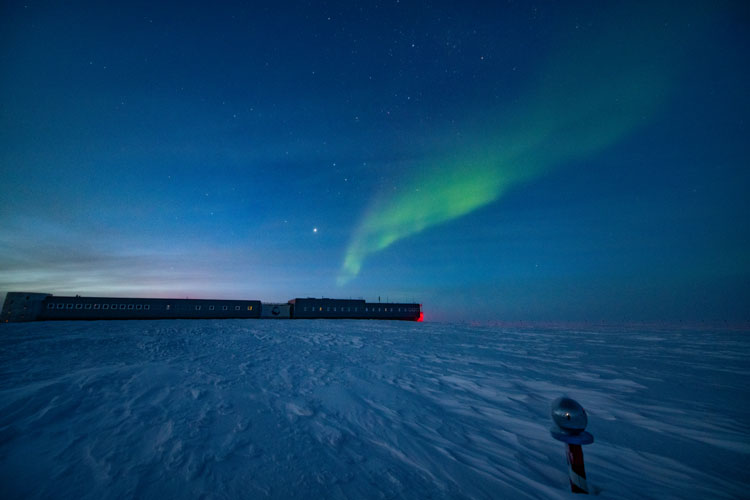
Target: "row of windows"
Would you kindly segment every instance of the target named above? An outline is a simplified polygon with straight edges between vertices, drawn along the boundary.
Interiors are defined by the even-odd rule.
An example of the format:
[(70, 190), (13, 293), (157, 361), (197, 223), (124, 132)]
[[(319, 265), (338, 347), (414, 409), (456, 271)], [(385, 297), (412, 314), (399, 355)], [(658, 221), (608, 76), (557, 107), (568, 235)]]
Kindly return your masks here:
[(49, 309), (84, 309), (88, 310), (93, 309), (97, 310), (100, 309), (118, 309), (122, 310), (126, 309), (131, 310), (135, 309), (138, 310), (144, 309), (149, 310), (151, 305), (135, 304), (91, 304), (90, 303), (84, 304), (80, 303), (76, 304), (70, 303), (49, 303), (47, 307)]
[[(200, 305), (196, 305), (195, 308), (196, 311), (200, 311), (203, 307)], [(214, 305), (210, 305), (209, 307), (208, 305), (208, 310), (212, 311), (216, 309)], [(248, 312), (253, 310), (253, 306), (248, 304), (247, 308)], [(227, 311), (229, 307), (225, 305), (221, 307), (223, 311)], [(239, 306), (235, 306), (233, 310), (238, 311), (242, 308)], [(169, 310), (169, 305), (168, 308)]]
[[(374, 312), (381, 312), (381, 309), (385, 312), (394, 312), (395, 307), (388, 308), (372, 308), (364, 307), (365, 312), (370, 312), (370, 308)], [(403, 312), (417, 312), (416, 308), (403, 308)], [(340, 307), (341, 312), (351, 312), (351, 307)], [(313, 312), (317, 309), (314, 307), (310, 307), (310, 311)], [(323, 311), (323, 307), (318, 307), (318, 311), (321, 312)], [(327, 307), (326, 310), (327, 312), (331, 312), (331, 307)], [(333, 307), (333, 312), (338, 312), (337, 307)], [(308, 309), (306, 305), (303, 309), (306, 313)], [(358, 312), (358, 308), (354, 307), (354, 312)], [(402, 312), (402, 308), (398, 307), (398, 312)]]
[[(151, 308), (150, 304), (101, 304), (97, 303), (93, 304), (89, 303), (84, 304), (80, 303), (75, 304), (71, 303), (61, 303), (50, 303), (47, 305), (47, 309), (76, 309), (97, 310), (101, 309), (106, 310), (112, 309), (113, 310), (150, 310)], [(171, 311), (172, 309), (172, 305), (167, 303), (164, 310)], [(202, 305), (196, 305), (194, 310), (198, 311), (202, 309)], [(240, 311), (242, 307), (238, 305), (233, 307), (235, 311)], [(211, 311), (215, 310), (214, 304), (207, 307)], [(221, 310), (227, 311), (229, 306), (223, 305)], [(252, 311), (254, 306), (248, 305), (246, 310)]]
[[(56, 302), (58, 303), (48, 303), (47, 309), (84, 309), (88, 310), (92, 309), (97, 310), (101, 309), (106, 310), (112, 309), (113, 310), (151, 310), (150, 304), (120, 304), (76, 303), (78, 304)], [(364, 312), (395, 312), (396, 308), (365, 307)], [(348, 312), (352, 312), (352, 307), (342, 307), (338, 308), (334, 305), (333, 312)], [(403, 308), (398, 307), (397, 312), (418, 312), (418, 308)], [(172, 311), (172, 304), (165, 304), (165, 310)], [(215, 306), (209, 304), (208, 311), (215, 311)], [(222, 311), (228, 311), (229, 306), (222, 304)], [(202, 305), (194, 305), (196, 311), (202, 310)], [(253, 311), (254, 305), (247, 305), (247, 311)], [(235, 311), (241, 311), (241, 306), (237, 305), (233, 307)], [(311, 306), (309, 312), (314, 312), (316, 308)], [(323, 306), (317, 308), (319, 312), (323, 312)], [(326, 307), (326, 312), (331, 312), (331, 307)], [(358, 307), (354, 307), (354, 312), (358, 312)], [(306, 305), (302, 310), (309, 311)]]
[[(351, 308), (349, 307), (345, 308), (341, 306), (341, 312), (351, 312)], [(310, 311), (313, 312), (317, 309), (314, 307), (310, 307)], [(303, 309), (305, 312), (309, 309), (307, 307), (306, 305)], [(319, 307), (317, 311), (323, 311), (323, 307)], [(337, 313), (337, 307), (333, 307), (333, 311)], [(327, 307), (327, 311), (329, 312), (331, 311), (331, 307)], [(358, 307), (354, 307), (354, 312), (358, 311)]]

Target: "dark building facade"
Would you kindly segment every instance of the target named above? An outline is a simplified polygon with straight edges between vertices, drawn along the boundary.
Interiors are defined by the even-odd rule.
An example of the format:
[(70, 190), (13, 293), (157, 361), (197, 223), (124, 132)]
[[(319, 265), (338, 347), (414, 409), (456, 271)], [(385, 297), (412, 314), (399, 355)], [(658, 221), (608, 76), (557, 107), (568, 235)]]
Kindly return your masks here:
[(106, 297), (56, 296), (48, 294), (34, 294), (10, 292), (6, 298), (2, 314), (2, 322), (25, 321), (68, 320), (175, 319), (254, 318), (259, 318), (261, 314), (261, 302), (257, 300), (218, 300), (139, 298), (112, 298)]
[(296, 298), (285, 304), (264, 304), (257, 300), (170, 299), (152, 298), (127, 298), (60, 296), (42, 293), (8, 292), (2, 311), (1, 322), (12, 322), (66, 320), (115, 320), (138, 319), (227, 319), (231, 318), (252, 319), (260, 318), (277, 319), (380, 319), (422, 321), (421, 304), (397, 303), (368, 303), (363, 300), (346, 300), (322, 298)]
[(386, 319), (399, 320), (422, 321), (421, 304), (411, 303), (369, 303), (364, 300), (354, 300), (319, 298), (296, 298), (288, 302), (293, 305), (293, 317), (299, 319), (325, 318), (330, 319)]

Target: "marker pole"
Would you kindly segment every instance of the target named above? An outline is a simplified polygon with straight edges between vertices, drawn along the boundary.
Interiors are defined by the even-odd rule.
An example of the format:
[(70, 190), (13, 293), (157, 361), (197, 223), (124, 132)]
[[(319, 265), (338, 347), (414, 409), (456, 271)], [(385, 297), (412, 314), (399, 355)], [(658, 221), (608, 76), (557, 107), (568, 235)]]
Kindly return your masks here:
[(573, 493), (589, 494), (589, 488), (587, 483), (582, 446), (593, 443), (594, 439), (592, 435), (584, 430), (587, 424), (587, 416), (585, 410), (575, 401), (567, 397), (563, 397), (553, 401), (551, 415), (555, 425), (550, 429), (550, 433), (553, 438), (564, 443), (566, 447), (566, 454), (570, 486)]
[(571, 491), (575, 493), (589, 494), (588, 486), (586, 481), (586, 477), (582, 447), (580, 444), (572, 444), (566, 443), (568, 468)]

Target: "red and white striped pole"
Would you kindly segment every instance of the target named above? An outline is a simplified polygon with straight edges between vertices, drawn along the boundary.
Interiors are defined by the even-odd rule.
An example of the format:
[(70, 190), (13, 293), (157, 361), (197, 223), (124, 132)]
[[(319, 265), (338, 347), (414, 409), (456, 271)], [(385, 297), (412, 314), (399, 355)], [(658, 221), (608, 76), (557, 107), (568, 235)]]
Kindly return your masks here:
[(584, 430), (587, 424), (587, 416), (585, 410), (575, 400), (562, 396), (553, 402), (551, 415), (555, 425), (550, 430), (552, 437), (566, 444), (566, 452), (571, 492), (589, 494), (589, 489), (586, 478), (582, 446), (593, 443), (594, 439), (592, 435)]

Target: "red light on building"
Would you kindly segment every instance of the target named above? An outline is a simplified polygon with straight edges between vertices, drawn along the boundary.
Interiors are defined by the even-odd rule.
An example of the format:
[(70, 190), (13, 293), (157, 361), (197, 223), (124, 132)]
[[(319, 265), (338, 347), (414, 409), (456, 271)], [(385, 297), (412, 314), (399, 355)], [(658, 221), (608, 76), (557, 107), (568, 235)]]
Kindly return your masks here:
[(424, 313), (420, 311), (420, 313), (418, 319), (415, 321), (419, 322), (423, 322), (424, 318)]

